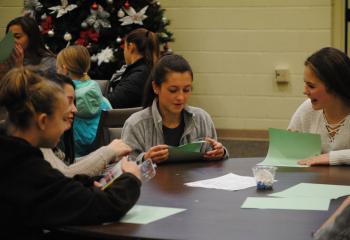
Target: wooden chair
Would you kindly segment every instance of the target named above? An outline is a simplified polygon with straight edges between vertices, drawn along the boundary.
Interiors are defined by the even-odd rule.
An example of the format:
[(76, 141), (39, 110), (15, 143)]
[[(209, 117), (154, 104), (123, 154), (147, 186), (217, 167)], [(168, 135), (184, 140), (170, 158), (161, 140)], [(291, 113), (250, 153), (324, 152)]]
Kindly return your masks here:
[(124, 124), (127, 119), (134, 113), (142, 110), (142, 107), (134, 107), (136, 108), (113, 109), (105, 111), (102, 111), (100, 120), (97, 131), (95, 140), (92, 144), (92, 149), (95, 150), (102, 146), (108, 145), (113, 139), (121, 137), (121, 132)]
[(109, 80), (93, 80), (96, 81), (98, 83), (101, 89), (101, 91), (103, 95), (103, 96), (107, 96), (107, 95), (109, 88)]

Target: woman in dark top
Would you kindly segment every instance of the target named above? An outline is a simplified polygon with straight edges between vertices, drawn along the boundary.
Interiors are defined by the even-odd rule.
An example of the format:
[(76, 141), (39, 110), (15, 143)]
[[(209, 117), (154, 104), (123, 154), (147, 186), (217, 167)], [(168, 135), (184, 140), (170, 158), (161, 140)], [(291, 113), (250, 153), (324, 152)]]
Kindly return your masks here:
[(122, 160), (122, 168), (124, 172), (111, 186), (102, 192), (88, 176), (77, 176), (73, 178), (68, 178), (58, 171), (52, 168), (48, 162), (44, 160), (39, 147), (51, 148), (56, 146), (62, 133), (69, 127), (68, 114), (70, 110), (68, 102), (63, 89), (53, 82), (44, 79), (27, 68), (12, 69), (0, 82), (0, 105), (4, 105), (8, 112), (8, 117), (6, 130), (0, 134), (1, 175), (0, 180), (1, 191), (0, 196), (1, 202), (0, 207), (2, 228), (0, 232), (0, 239), (39, 239), (43, 234), (43, 229), (63, 225), (90, 224), (96, 224), (104, 222), (116, 221), (128, 211), (138, 199), (140, 192), (140, 171), (135, 163)]
[(16, 45), (15, 49), (16, 57), (16, 66), (31, 66), (31, 68), (44, 72), (49, 71), (56, 71), (56, 58), (54, 54), (46, 48), (41, 35), (40, 30), (37, 23), (33, 18), (25, 16), (21, 16), (14, 19), (9, 22), (6, 27), (6, 33), (12, 32), (14, 36)]
[(125, 38), (124, 53), (125, 61), (127, 65), (125, 70), (122, 74), (118, 74), (118, 72), (112, 76), (110, 84), (110, 91), (107, 97), (113, 108), (122, 108), (137, 107), (142, 105), (143, 92), (145, 84), (152, 68), (159, 58), (159, 43), (156, 34), (143, 28), (139, 28), (129, 33)]

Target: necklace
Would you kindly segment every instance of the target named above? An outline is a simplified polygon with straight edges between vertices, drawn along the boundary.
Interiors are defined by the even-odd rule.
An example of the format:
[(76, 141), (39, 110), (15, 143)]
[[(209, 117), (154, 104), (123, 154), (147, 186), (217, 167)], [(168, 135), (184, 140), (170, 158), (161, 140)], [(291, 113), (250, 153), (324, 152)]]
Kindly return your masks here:
[(323, 112), (323, 117), (326, 129), (327, 129), (329, 141), (332, 142), (334, 142), (335, 136), (339, 131), (342, 126), (343, 126), (346, 119), (347, 115), (342, 119), (339, 122), (330, 124), (327, 119), (324, 110)]

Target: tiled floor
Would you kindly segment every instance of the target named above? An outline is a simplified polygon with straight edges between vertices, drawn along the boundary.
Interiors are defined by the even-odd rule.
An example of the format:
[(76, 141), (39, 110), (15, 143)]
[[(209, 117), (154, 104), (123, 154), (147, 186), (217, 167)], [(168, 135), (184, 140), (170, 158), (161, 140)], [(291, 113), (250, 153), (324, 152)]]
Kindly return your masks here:
[(220, 139), (219, 137), (219, 141), (224, 144), (224, 146), (228, 149), (231, 158), (244, 157), (265, 157), (267, 153), (268, 147), (268, 141), (258, 140), (242, 140)]

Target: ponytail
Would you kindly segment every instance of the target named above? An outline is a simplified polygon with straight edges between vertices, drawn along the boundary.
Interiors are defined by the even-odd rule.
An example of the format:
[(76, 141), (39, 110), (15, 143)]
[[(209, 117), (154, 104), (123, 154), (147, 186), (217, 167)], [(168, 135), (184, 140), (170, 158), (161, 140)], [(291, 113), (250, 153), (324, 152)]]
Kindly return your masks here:
[(148, 65), (151, 70), (155, 64), (158, 61), (160, 54), (158, 37), (155, 33), (144, 28), (139, 28), (134, 30), (127, 35), (125, 39), (127, 43), (134, 43), (139, 54), (141, 54), (145, 60), (146, 64)]
[(25, 129), (29, 127), (31, 118), (33, 117), (35, 113), (45, 113), (48, 115), (52, 115), (57, 99), (57, 93), (64, 93), (62, 88), (56, 84), (48, 81), (42, 77), (40, 75), (25, 67), (20, 68), (14, 68), (6, 74), (0, 82), (0, 106), (4, 106), (7, 110), (10, 123), (21, 129)]

